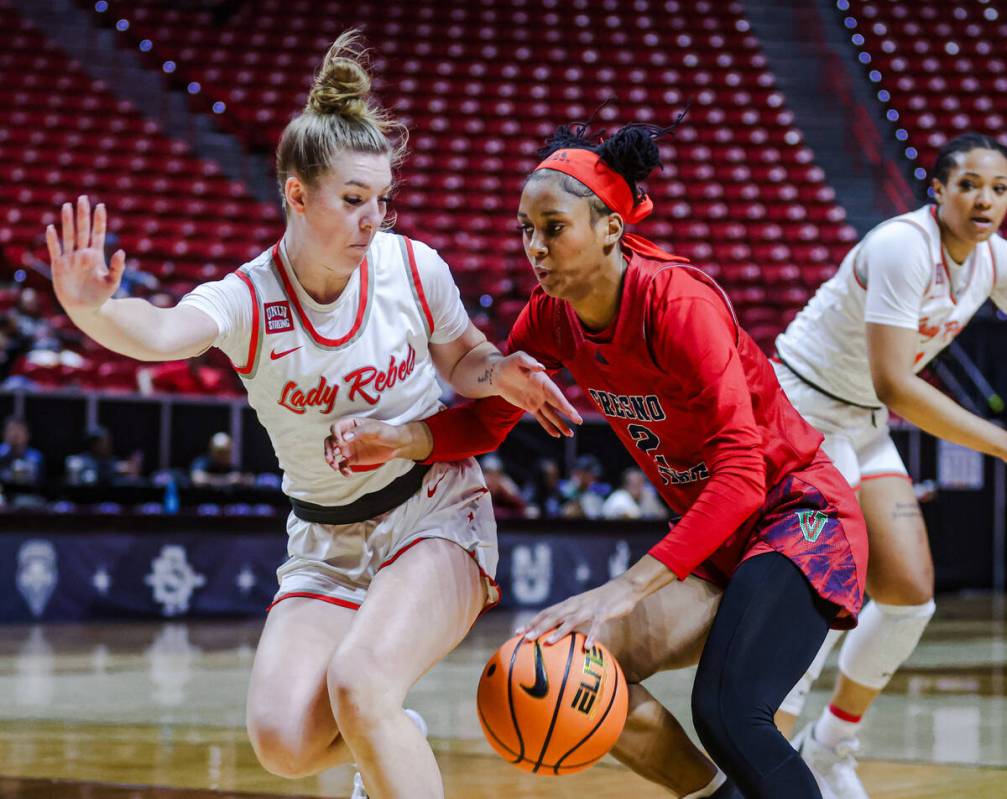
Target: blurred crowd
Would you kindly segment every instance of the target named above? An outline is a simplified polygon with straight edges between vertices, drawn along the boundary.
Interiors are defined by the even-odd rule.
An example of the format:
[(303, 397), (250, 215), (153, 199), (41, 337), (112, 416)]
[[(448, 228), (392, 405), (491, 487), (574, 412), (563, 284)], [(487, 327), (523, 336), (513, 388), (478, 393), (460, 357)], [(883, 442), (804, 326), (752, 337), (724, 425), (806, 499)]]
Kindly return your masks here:
[[(58, 308), (54, 295), (47, 285), (43, 288), (32, 285), (42, 280), (38, 272), (19, 270), (22, 281), (0, 286), (0, 389), (96, 388), (144, 394), (198, 394), (212, 396), (239, 396), (243, 391), (225, 356), (212, 349), (198, 358), (162, 364), (145, 364), (111, 353), (84, 336)], [(156, 306), (165, 307), (175, 305), (177, 298), (159, 290), (156, 279), (128, 266), (118, 296), (142, 295)], [(4, 268), (0, 252), (0, 274), (8, 270)]]
[[(123, 506), (122, 497), (129, 493), (123, 489), (134, 489), (140, 500), (133, 509), (148, 513), (178, 511), (178, 489), (201, 489), (204, 501), (209, 492), (217, 491), (225, 502), (231, 490), (240, 489), (280, 492), (281, 477), (274, 473), (253, 474), (242, 470), (235, 462), (231, 437), (226, 432), (217, 432), (208, 441), (206, 451), (194, 459), (187, 468), (145, 470), (143, 452), (135, 451), (124, 457), (120, 456), (108, 428), (94, 426), (85, 431), (78, 449), (63, 458), (62, 467), (51, 468), (42, 452), (31, 444), (31, 431), (25, 418), (13, 415), (4, 420), (0, 448), (0, 505), (18, 509), (69, 511), (86, 508), (92, 504), (107, 512), (111, 506)], [(150, 502), (151, 490), (156, 490), (157, 501)], [(67, 499), (71, 495), (80, 501), (74, 502)]]
[(541, 459), (536, 463), (532, 478), (521, 486), (509, 475), (501, 458), (495, 454), (487, 454), (480, 461), (497, 516), (505, 518), (666, 519), (668, 510), (641, 470), (629, 467), (622, 473), (620, 486), (615, 489), (601, 478), (603, 471), (599, 460), (594, 454), (585, 454), (576, 458), (568, 476), (564, 476), (557, 460)]
[[(122, 489), (147, 489), (146, 498), (133, 509), (149, 513), (178, 511), (179, 491), (196, 490), (204, 504), (215, 492), (225, 504), (231, 495), (274, 491), (279, 501), (274, 504), (282, 510), (281, 477), (274, 473), (252, 474), (238, 465), (230, 435), (222, 431), (212, 434), (204, 451), (185, 468), (146, 470), (142, 451), (123, 454), (106, 427), (87, 428), (77, 449), (62, 459), (61, 467), (48, 464), (46, 455), (32, 444), (30, 427), (23, 417), (11, 416), (4, 421), (0, 446), (0, 504), (23, 509), (75, 510), (77, 505), (67, 502), (67, 496), (87, 496), (87, 488), (106, 512), (114, 496), (121, 505)], [(499, 518), (665, 519), (668, 511), (639, 468), (625, 469), (617, 489), (603, 480), (600, 459), (589, 453), (576, 458), (567, 476), (554, 459), (541, 459), (534, 464), (532, 477), (521, 485), (511, 477), (498, 454), (488, 454), (480, 462)], [(157, 502), (149, 500), (152, 488), (158, 492)], [(245, 502), (239, 510), (246, 513)], [(226, 506), (219, 512), (231, 512)]]

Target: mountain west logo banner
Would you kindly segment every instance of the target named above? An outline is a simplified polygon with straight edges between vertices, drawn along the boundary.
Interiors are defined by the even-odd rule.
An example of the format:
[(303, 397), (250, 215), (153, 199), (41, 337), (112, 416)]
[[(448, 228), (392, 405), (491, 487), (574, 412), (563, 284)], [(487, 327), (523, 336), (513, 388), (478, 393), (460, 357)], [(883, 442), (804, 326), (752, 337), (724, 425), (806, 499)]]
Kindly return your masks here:
[(185, 547), (178, 545), (163, 545), (159, 555), (151, 563), (151, 572), (143, 579), (152, 589), (155, 602), (161, 605), (165, 616), (173, 616), (188, 613), (190, 600), (195, 590), (206, 585), (206, 577), (196, 572), (188, 561)]
[(16, 578), (16, 585), (34, 617), (41, 617), (58, 584), (57, 553), (52, 543), (43, 539), (32, 539), (23, 543), (18, 551), (17, 558), (18, 564)]
[(825, 514), (820, 511), (814, 511), (806, 510), (797, 512), (798, 519), (803, 536), (807, 541), (812, 543), (816, 542), (825, 528), (828, 518)]

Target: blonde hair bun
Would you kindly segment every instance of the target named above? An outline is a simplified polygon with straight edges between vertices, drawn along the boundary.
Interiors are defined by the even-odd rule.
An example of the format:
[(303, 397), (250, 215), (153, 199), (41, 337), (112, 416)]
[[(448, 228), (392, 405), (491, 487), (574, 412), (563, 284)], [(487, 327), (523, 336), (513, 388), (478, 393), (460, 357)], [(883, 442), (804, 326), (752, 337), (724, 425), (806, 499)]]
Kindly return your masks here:
[(331, 167), (337, 155), (344, 152), (387, 155), (394, 169), (404, 156), (408, 134), (405, 127), (376, 102), (371, 92), (372, 85), (363, 39), (359, 31), (351, 29), (340, 35), (329, 49), (316, 75), (303, 112), (292, 119), (285, 128), (276, 151), (276, 173), (281, 197), (285, 205), (285, 184), (294, 175), (310, 187)]
[(371, 78), (367, 71), (366, 53), (360, 32), (353, 28), (341, 34), (330, 47), (316, 76), (304, 110), (320, 115), (338, 115), (351, 119), (363, 119), (369, 116), (370, 110), (368, 100), (371, 89)]

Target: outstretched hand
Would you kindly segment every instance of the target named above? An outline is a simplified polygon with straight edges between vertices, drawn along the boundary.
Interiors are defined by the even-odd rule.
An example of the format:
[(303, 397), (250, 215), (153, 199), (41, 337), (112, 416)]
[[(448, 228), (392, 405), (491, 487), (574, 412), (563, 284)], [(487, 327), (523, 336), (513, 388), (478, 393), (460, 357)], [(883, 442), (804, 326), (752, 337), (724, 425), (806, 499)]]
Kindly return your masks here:
[(104, 252), (107, 218), (105, 206), (100, 203), (96, 207), (92, 226), (90, 203), (86, 196), (80, 196), (77, 203), (75, 224), (73, 205), (64, 202), (61, 212), (62, 236), (58, 236), (55, 226), (50, 224), (46, 229), (46, 242), (50, 258), (54, 291), (63, 308), (69, 313), (76, 311), (86, 312), (95, 310), (115, 294), (119, 286), (125, 263), (125, 252), (117, 249), (107, 265)]
[(503, 358), (496, 363), (493, 370), (493, 385), (503, 399), (533, 415), (546, 432), (553, 437), (572, 437), (573, 433), (563, 416), (580, 425), (583, 419), (548, 375), (544, 366), (526, 353), (519, 351)]

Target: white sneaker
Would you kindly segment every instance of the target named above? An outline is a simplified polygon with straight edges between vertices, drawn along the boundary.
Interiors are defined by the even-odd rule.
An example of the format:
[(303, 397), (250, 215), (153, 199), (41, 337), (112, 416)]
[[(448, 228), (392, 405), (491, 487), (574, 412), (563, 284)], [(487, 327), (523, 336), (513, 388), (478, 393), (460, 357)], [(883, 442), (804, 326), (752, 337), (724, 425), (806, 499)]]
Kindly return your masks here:
[(406, 708), (404, 711), (407, 716), (412, 720), (414, 724), (419, 730), (424, 737), (428, 737), (428, 725), (420, 714), (414, 710)]
[(835, 747), (826, 746), (814, 738), (814, 721), (805, 727), (793, 740), (793, 744), (810, 768), (821, 791), (824, 799), (870, 799), (856, 772), (857, 766), (856, 755), (859, 750), (859, 741), (855, 738), (843, 740)]
[[(428, 732), (428, 725), (419, 713), (414, 710), (406, 708), (404, 712), (419, 730), (425, 738)], [(354, 774), (353, 790), (349, 799), (369, 799), (364, 787), (361, 774), (358, 772)]]
[(362, 778), (359, 772), (354, 774), (353, 786), (353, 790), (349, 799), (368, 799), (368, 796), (364, 788)]

